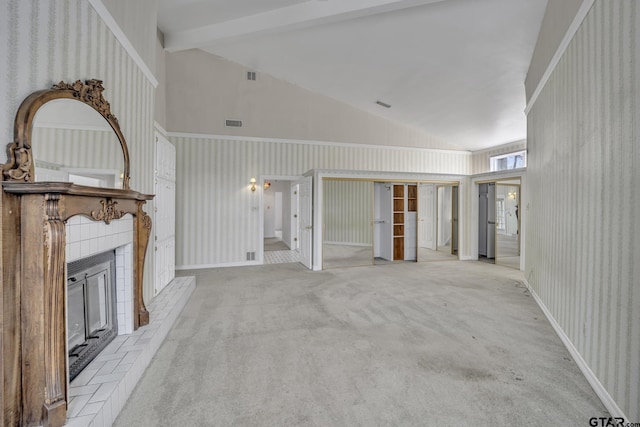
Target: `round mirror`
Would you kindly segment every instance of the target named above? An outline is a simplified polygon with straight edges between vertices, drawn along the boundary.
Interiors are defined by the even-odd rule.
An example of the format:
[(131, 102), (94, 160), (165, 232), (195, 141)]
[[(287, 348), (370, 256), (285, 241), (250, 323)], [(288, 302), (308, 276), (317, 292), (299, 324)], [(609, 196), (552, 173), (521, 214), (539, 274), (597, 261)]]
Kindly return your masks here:
[(122, 148), (117, 136), (106, 119), (91, 106), (73, 99), (53, 99), (39, 107), (34, 117), (31, 138), (32, 157), (35, 168), (35, 181), (73, 182), (74, 184), (111, 188), (123, 188), (123, 182), (125, 169)]

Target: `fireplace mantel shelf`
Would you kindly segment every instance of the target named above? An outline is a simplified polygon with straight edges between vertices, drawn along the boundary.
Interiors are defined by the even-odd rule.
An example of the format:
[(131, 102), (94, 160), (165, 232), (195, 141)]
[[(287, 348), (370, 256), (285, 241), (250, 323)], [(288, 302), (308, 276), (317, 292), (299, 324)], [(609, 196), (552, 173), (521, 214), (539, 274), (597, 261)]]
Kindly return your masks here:
[(153, 199), (154, 195), (143, 194), (136, 191), (111, 188), (102, 188), (79, 185), (69, 182), (24, 182), (6, 181), (0, 183), (3, 189), (6, 193), (17, 194), (42, 194), (47, 193), (94, 197), (107, 197), (134, 200), (149, 200)]

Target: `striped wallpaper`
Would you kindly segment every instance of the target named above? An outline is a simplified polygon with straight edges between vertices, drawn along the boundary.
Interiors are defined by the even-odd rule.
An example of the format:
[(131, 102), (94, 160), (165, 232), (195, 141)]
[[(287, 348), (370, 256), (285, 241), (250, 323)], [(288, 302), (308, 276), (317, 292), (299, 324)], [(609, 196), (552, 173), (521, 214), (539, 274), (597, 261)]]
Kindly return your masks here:
[[(634, 0), (597, 0), (529, 113), (528, 126), (527, 210), (525, 275), (532, 288), (620, 410), (633, 421), (640, 420), (640, 265), (633, 250), (640, 247), (640, 227), (635, 216), (640, 210), (640, 151), (638, 137), (638, 103), (637, 32), (639, 7)], [(274, 141), (246, 138), (172, 135), (170, 139), (177, 147), (178, 166), (177, 199), (177, 266), (223, 265), (246, 262), (246, 252), (259, 250), (259, 191), (251, 193), (248, 179), (265, 175), (299, 175), (311, 169), (332, 169), (464, 175), (486, 172), (488, 152), (469, 154), (439, 150), (393, 149), (366, 146)], [(31, 92), (62, 80), (97, 78), (104, 80), (105, 93), (128, 141), (131, 158), (132, 189), (153, 193), (153, 151), (154, 87), (86, 0), (4, 0), (0, 6), (0, 47), (0, 59), (6, 64), (0, 77), (0, 139), (7, 143), (13, 139), (13, 119), (20, 102)], [(471, 233), (471, 186), (466, 178), (461, 185), (461, 237)], [(145, 282), (145, 299), (150, 300), (153, 294), (153, 245), (149, 246)], [(146, 2), (126, 2), (138, 17)], [(470, 253), (471, 239), (461, 247), (461, 253)], [(0, 161), (5, 161), (5, 151), (0, 149)], [(150, 59), (151, 53), (144, 51), (141, 57)]]
[(373, 230), (372, 226), (373, 214), (373, 182), (346, 180), (323, 180), (324, 191), (323, 208), (324, 231), (323, 236), (325, 242), (355, 245), (373, 245)]
[(526, 140), (517, 141), (499, 146), (490, 149), (473, 152), (471, 158), (471, 174), (478, 174), (485, 173), (490, 171), (490, 157), (510, 153), (523, 150), (527, 148)]
[[(0, 141), (7, 143), (13, 139), (13, 122), (18, 106), (27, 95), (36, 90), (44, 89), (61, 80), (74, 81), (78, 79), (97, 78), (104, 81), (105, 97), (111, 104), (112, 112), (116, 115), (129, 146), (131, 165), (131, 185), (133, 189), (148, 193), (153, 193), (153, 158), (154, 148), (153, 125), (154, 87), (86, 0), (4, 0), (0, 6), (0, 60), (8, 66), (1, 67), (0, 86)], [(145, 282), (145, 296), (149, 301), (153, 294), (153, 244), (148, 252)], [(5, 150), (0, 150), (0, 161), (4, 162), (6, 158)], [(135, 2), (128, 2), (130, 8), (141, 7)], [(145, 209), (153, 216), (152, 205)]]
[(50, 128), (34, 127), (32, 135), (32, 151), (34, 159), (64, 167), (124, 170), (124, 163), (121, 146), (114, 132), (108, 131)]
[(526, 247), (525, 275), (530, 285), (595, 376), (613, 400), (609, 405), (617, 414), (616, 404), (632, 423), (640, 421), (640, 265), (637, 251), (640, 247), (640, 144), (638, 132), (639, 117), (638, 102), (640, 82), (638, 63), (638, 30), (640, 7), (635, 0), (597, 0), (591, 9), (528, 115), (528, 223)]
[(461, 151), (394, 149), (341, 144), (312, 144), (300, 142), (273, 141), (254, 138), (211, 137), (191, 135), (170, 134), (170, 140), (177, 146), (177, 174), (180, 178), (177, 183), (176, 241), (177, 267), (224, 265), (246, 262), (246, 252), (257, 252), (261, 244), (259, 240), (259, 187), (254, 194), (249, 189), (249, 178), (263, 176), (296, 176), (313, 169), (369, 170), (423, 173), (445, 173), (468, 174), (469, 155)]
[[(128, 39), (133, 47), (147, 67), (155, 74), (156, 63), (155, 62), (156, 49), (157, 25), (158, 0), (101, 0), (102, 3), (117, 22), (122, 31), (126, 34)], [(87, 0), (91, 2), (95, 0)]]

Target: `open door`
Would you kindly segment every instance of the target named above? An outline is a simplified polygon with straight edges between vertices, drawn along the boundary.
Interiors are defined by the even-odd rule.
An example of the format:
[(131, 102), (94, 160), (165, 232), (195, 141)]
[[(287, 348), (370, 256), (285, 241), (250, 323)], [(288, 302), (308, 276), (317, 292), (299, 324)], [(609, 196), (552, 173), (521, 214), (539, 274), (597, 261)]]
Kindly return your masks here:
[(452, 233), (453, 227), (452, 204), (452, 195), (453, 193), (451, 185), (438, 185), (436, 188), (437, 208), (436, 247), (437, 251), (449, 254), (452, 254)]
[(436, 249), (435, 231), (436, 227), (435, 202), (435, 185), (433, 184), (419, 183), (418, 206), (418, 247), (432, 250)]
[(496, 206), (495, 183), (488, 184), (487, 201), (487, 245), (486, 254), (487, 258), (491, 259), (495, 259), (495, 250), (496, 228)]
[(487, 256), (487, 237), (488, 205), (488, 184), (484, 183), (479, 185), (479, 199), (478, 204), (479, 208), (478, 225), (478, 255), (485, 257)]
[(312, 177), (305, 177), (297, 182), (299, 190), (298, 200), (299, 206), (299, 230), (298, 232), (299, 242), (300, 262), (308, 268), (312, 270), (312, 237), (313, 233), (312, 202)]
[(392, 227), (393, 219), (392, 199), (391, 184), (382, 182), (374, 182), (374, 259), (386, 261), (393, 261), (392, 245), (393, 231)]
[(496, 210), (495, 183), (483, 183), (479, 185), (479, 208), (478, 229), (479, 233), (478, 242), (478, 255), (490, 259), (495, 259), (495, 238), (496, 230), (495, 226)]
[(299, 186), (297, 183), (292, 183), (290, 186), (290, 199), (291, 205), (290, 209), (291, 221), (290, 225), (291, 229), (291, 244), (290, 249), (296, 251), (299, 249), (298, 232), (300, 227), (299, 222), (299, 202), (298, 198)]
[(459, 188), (457, 185), (452, 187), (452, 236), (451, 255), (457, 255), (458, 251), (459, 221), (458, 222), (459, 214)]

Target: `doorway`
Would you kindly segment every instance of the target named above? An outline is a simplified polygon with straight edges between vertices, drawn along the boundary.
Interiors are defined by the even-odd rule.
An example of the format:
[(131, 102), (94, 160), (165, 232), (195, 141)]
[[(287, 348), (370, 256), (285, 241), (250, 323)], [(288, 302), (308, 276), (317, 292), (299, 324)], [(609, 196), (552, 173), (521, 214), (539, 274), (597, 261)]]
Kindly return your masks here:
[(519, 182), (496, 182), (496, 238), (495, 263), (504, 266), (516, 269), (520, 269), (520, 227), (519, 212), (521, 187)]
[(458, 209), (459, 203), (458, 198), (459, 186), (454, 184), (420, 183), (418, 187), (418, 243), (417, 261), (431, 261), (458, 260)]
[(395, 261), (417, 261), (417, 215), (419, 199), (417, 182), (375, 182), (374, 233), (374, 264), (383, 264)]
[(272, 178), (263, 178), (262, 183), (263, 256), (264, 264), (296, 263), (300, 261), (298, 235), (299, 237), (299, 201), (298, 197), (299, 185), (294, 179)]
[(478, 245), (478, 260), (517, 269), (520, 269), (520, 254), (521, 250), (520, 221), (519, 209), (521, 197), (521, 190), (520, 179), (511, 179), (499, 181), (480, 183), (479, 188)]
[(374, 241), (373, 231), (374, 185), (372, 181), (352, 179), (326, 179), (322, 180), (323, 190), (323, 269), (358, 266), (372, 265)]
[(323, 222), (323, 269), (329, 268), (387, 264), (400, 261), (437, 261), (458, 259), (458, 208), (459, 182), (384, 181), (372, 179), (342, 178), (322, 178), (323, 190), (322, 214)]

